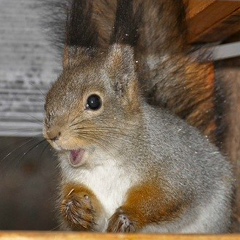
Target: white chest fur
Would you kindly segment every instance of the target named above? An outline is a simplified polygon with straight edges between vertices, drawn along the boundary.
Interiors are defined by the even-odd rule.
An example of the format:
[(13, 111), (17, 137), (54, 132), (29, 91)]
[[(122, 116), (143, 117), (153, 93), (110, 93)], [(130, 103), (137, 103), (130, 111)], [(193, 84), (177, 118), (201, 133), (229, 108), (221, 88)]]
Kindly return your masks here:
[(101, 203), (104, 208), (106, 212), (106, 218), (111, 217), (115, 210), (122, 205), (125, 199), (126, 193), (138, 180), (136, 172), (132, 169), (119, 165), (117, 160), (113, 160), (108, 156), (101, 154), (93, 154), (96, 156), (92, 156), (87, 160), (95, 163), (89, 168), (85, 168), (84, 166), (77, 168), (72, 167), (69, 163), (67, 159), (61, 159), (61, 163), (62, 171), (64, 182), (68, 183), (71, 182), (76, 183), (83, 184), (93, 191), (96, 196)]

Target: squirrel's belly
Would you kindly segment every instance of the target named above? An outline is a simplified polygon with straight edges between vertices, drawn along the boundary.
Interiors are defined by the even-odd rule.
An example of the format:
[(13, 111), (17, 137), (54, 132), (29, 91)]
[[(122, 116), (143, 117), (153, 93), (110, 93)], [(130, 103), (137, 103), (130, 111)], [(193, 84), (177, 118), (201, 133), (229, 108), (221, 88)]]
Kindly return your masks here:
[(121, 206), (124, 202), (127, 191), (136, 183), (138, 179), (137, 174), (130, 170), (118, 166), (115, 161), (105, 160), (101, 164), (97, 165), (92, 168), (88, 169), (80, 167), (78, 168), (74, 168), (72, 167), (64, 161), (66, 163), (61, 164), (64, 183), (70, 183), (83, 184), (91, 190), (95, 195), (101, 203), (105, 210), (107, 218), (110, 218), (117, 208)]
[(133, 184), (129, 177), (125, 177), (129, 174), (127, 173), (112, 163), (111, 166), (99, 166), (92, 170), (84, 173), (79, 181), (89, 187), (93, 191), (104, 207), (106, 212), (109, 218), (114, 213), (116, 209), (122, 205), (127, 191)]

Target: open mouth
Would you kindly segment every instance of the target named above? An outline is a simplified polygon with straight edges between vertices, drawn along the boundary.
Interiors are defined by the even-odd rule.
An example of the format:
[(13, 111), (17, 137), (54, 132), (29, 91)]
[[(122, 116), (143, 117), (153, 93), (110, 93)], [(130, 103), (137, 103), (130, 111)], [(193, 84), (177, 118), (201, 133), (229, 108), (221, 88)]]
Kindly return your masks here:
[(85, 150), (83, 149), (77, 149), (79, 150), (74, 150), (70, 151), (70, 155), (69, 162), (73, 167), (77, 167), (82, 165), (85, 162), (83, 158), (84, 156)]

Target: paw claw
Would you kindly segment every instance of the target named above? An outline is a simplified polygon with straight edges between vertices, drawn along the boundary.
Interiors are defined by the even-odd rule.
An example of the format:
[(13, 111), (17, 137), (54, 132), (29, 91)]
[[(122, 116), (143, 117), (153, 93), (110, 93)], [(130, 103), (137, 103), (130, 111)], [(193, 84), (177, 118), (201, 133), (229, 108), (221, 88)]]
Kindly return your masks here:
[(95, 216), (91, 202), (91, 200), (89, 196), (85, 194), (76, 194), (74, 193), (74, 189), (72, 189), (66, 196), (62, 203), (61, 212), (62, 210), (63, 215), (67, 221), (74, 229), (87, 230), (92, 230), (94, 225), (96, 225), (95, 221), (94, 220)]
[(88, 195), (84, 195), (84, 198), (87, 200), (89, 200), (89, 196)]
[(129, 218), (122, 212), (124, 211), (121, 211), (117, 212), (110, 218), (107, 231), (110, 232), (116, 232), (127, 233), (134, 232), (136, 231), (133, 222), (131, 222)]

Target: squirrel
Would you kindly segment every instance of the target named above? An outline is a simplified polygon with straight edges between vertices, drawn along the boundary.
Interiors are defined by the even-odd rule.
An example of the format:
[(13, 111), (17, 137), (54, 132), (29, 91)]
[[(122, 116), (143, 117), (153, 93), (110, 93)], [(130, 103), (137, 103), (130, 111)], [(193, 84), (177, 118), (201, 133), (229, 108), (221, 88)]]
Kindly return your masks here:
[[(62, 229), (82, 231), (116, 232), (195, 233), (221, 233), (229, 231), (231, 214), (231, 202), (233, 178), (230, 164), (210, 141), (197, 130), (171, 112), (171, 106), (168, 110), (158, 106), (146, 96), (154, 90), (153, 99), (161, 93), (163, 97), (168, 94), (163, 81), (167, 78), (174, 82), (174, 76), (185, 83), (188, 79), (186, 64), (193, 64), (184, 53), (187, 47), (184, 42), (185, 35), (184, 10), (182, 2), (178, 0), (129, 0), (107, 1), (71, 0), (65, 5), (68, 11), (64, 44), (63, 72), (48, 92), (45, 107), (46, 115), (45, 119), (44, 136), (58, 153), (61, 171), (61, 179), (59, 207), (62, 223)], [(152, 87), (145, 92), (144, 78), (153, 83), (159, 78), (160, 85)], [(186, 107), (186, 112), (191, 111)]]

